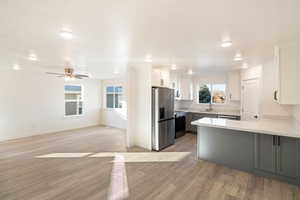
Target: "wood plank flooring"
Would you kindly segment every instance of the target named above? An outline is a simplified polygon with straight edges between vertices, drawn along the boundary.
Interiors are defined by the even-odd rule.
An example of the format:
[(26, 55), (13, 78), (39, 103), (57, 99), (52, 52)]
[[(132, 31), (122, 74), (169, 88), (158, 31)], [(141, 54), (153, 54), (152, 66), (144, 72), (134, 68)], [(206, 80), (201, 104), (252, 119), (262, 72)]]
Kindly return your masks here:
[[(187, 156), (174, 162), (164, 162), (165, 157), (160, 155), (168, 155), (170, 154), (150, 153), (145, 155), (149, 162), (138, 162), (141, 158), (130, 152), (141, 152), (145, 150), (138, 148), (126, 149), (124, 132), (120, 130), (106, 127), (93, 127), (83, 129), (26, 138), (0, 143), (0, 200), (53, 200), (100, 200), (105, 199), (114, 200), (118, 199), (165, 200), (178, 200), (182, 199), (189, 200), (197, 199), (206, 200), (300, 200), (300, 187), (270, 179), (231, 169), (208, 162), (196, 160), (196, 135), (188, 134), (178, 139), (175, 145), (168, 148), (163, 152), (190, 152)], [(122, 155), (108, 156), (107, 152), (124, 152)], [(91, 157), (98, 154), (101, 156)], [(38, 156), (45, 156), (43, 159)], [(54, 157), (60, 155), (62, 157)]]

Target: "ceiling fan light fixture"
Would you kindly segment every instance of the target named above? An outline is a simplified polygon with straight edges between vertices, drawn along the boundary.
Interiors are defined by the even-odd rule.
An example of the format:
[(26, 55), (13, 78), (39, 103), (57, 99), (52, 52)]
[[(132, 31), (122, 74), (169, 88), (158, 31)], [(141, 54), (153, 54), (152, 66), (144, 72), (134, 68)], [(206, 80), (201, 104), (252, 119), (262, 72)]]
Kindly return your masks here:
[(65, 81), (72, 81), (76, 79), (72, 76), (66, 75), (64, 78)]

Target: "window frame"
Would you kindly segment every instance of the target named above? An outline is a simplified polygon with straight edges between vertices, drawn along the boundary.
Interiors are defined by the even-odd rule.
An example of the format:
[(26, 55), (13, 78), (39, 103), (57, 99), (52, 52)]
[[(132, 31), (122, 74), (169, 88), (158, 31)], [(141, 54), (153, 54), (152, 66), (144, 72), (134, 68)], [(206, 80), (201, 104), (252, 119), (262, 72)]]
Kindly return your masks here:
[[(224, 105), (228, 104), (228, 100), (227, 96), (228, 98), (227, 89), (227, 84), (225, 83), (213, 83), (203, 82), (199, 82), (197, 85), (197, 93), (196, 91), (197, 97), (197, 104), (206, 105), (212, 104), (213, 105)], [(213, 100), (213, 85), (225, 85), (225, 102), (223, 103), (214, 103)], [(200, 87), (201, 85), (205, 85), (210, 86), (209, 89), (209, 90), (211, 94), (211, 99), (210, 103), (200, 103), (199, 100), (199, 95)]]
[[(110, 110), (115, 110), (122, 109), (123, 105), (122, 107), (118, 107), (116, 108), (115, 106), (116, 100), (115, 96), (118, 94), (121, 94), (122, 96), (124, 95), (123, 86), (119, 84), (114, 84), (116, 85), (111, 84), (109, 85), (105, 85), (104, 90), (104, 96), (105, 102), (104, 100), (105, 105), (105, 109)], [(113, 96), (113, 107), (107, 107), (107, 96), (108, 94), (112, 94)], [(107, 88), (109, 87), (113, 87), (114, 88), (114, 92), (107, 92)], [(118, 88), (118, 87), (122, 88), (122, 92), (116, 92), (116, 88)]]
[[(84, 109), (85, 111), (84, 106), (85, 108), (84, 103), (84, 86), (81, 84), (69, 84), (65, 83), (64, 86), (64, 117), (68, 118), (69, 117), (80, 117), (84, 115)], [(66, 100), (65, 95), (66, 93), (65, 86), (80, 86), (81, 88), (81, 100), (77, 101), (79, 100)], [(76, 102), (78, 107), (81, 101), (82, 103), (82, 113), (80, 114), (70, 115), (66, 115), (66, 102)], [(77, 110), (76, 113), (78, 110), (77, 108)]]

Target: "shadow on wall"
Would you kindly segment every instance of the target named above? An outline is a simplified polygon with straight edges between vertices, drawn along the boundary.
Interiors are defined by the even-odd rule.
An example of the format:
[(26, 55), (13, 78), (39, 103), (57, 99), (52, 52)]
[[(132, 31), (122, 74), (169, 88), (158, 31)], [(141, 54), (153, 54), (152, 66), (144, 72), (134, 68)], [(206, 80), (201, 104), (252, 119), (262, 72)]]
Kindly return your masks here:
[(122, 101), (122, 108), (105, 108), (101, 110), (101, 124), (107, 126), (123, 129), (126, 129), (127, 127), (127, 103), (126, 101)]

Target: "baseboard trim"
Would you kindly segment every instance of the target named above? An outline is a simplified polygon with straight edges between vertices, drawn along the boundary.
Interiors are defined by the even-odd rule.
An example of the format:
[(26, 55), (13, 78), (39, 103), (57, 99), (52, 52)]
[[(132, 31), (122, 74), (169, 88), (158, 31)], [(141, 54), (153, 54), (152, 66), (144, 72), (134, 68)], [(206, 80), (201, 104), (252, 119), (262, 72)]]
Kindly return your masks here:
[(97, 127), (104, 127), (106, 126), (99, 124), (95, 124), (97, 125), (92, 125), (78, 128), (68, 129), (63, 129), (58, 131), (50, 132), (38, 133), (30, 135), (14, 138), (4, 140), (0, 140), (0, 144), (15, 142), (20, 142), (17, 140), (24, 140), (29, 139), (35, 137), (39, 137), (51, 134), (56, 134), (65, 132), (81, 130), (82, 129)]

